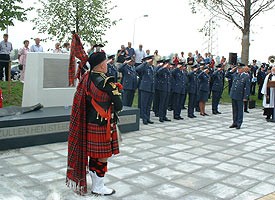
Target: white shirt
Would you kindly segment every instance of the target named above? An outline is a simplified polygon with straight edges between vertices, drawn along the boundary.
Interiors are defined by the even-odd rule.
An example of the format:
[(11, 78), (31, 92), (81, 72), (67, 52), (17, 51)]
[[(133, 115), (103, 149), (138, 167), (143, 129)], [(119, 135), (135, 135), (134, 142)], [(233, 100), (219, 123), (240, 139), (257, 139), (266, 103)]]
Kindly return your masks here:
[(37, 44), (33, 45), (30, 47), (30, 52), (43, 52), (43, 47), (40, 45), (35, 45)]
[[(270, 102), (268, 105), (266, 102), (267, 87), (267, 83), (269, 78), (269, 73), (265, 78), (264, 83), (262, 88), (261, 93), (264, 94), (263, 103), (263, 107), (268, 108), (274, 108), (274, 104), (275, 92), (275, 88), (270, 88)], [(273, 75), (271, 79), (271, 81), (275, 81), (275, 75)]]
[(136, 54), (135, 59), (135, 63), (142, 63), (142, 60), (145, 56), (146, 55), (144, 51), (139, 49), (135, 50), (135, 56)]

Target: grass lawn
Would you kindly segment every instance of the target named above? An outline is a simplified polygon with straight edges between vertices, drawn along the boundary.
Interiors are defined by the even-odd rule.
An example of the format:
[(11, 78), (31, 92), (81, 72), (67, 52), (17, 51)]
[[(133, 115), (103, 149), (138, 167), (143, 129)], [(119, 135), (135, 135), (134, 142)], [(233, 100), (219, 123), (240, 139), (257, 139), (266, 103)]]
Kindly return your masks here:
[[(22, 101), (23, 89), (23, 85), (21, 82), (17, 81), (11, 82), (11, 91), (9, 96), (8, 82), (6, 82), (0, 81), (0, 88), (2, 88), (3, 95), (4, 101), (4, 107), (13, 105), (14, 106), (21, 106)], [(225, 86), (225, 88), (222, 97), (221, 102), (222, 104), (231, 103), (231, 100), (228, 94), (228, 84), (226, 81)], [(256, 106), (261, 107), (262, 105), (262, 100), (258, 100), (257, 96), (258, 88), (258, 84), (256, 87), (256, 94), (255, 96), (251, 96), (250, 99), (252, 99), (256, 101)], [(136, 92), (133, 104), (133, 107), (137, 107), (137, 100), (138, 92)], [(187, 106), (188, 101), (188, 97), (187, 96), (186, 104)], [(211, 99), (209, 99), (208, 104), (212, 103), (211, 102)]]
[(22, 101), (23, 89), (23, 84), (19, 81), (11, 81), (10, 84), (10, 94), (9, 91), (9, 84), (8, 82), (0, 81), (0, 87), (2, 90), (3, 100), (3, 107), (14, 105), (12, 106), (21, 106)]

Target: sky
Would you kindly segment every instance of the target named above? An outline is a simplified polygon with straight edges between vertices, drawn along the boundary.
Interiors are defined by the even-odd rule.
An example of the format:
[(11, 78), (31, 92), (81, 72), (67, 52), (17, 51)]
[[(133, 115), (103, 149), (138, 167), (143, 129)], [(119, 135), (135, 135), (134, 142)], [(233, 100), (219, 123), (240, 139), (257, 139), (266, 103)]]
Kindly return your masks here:
[[(127, 42), (134, 42), (133, 48), (137, 48), (139, 44), (143, 45), (144, 50), (149, 49), (152, 53), (157, 49), (161, 56), (168, 56), (172, 53), (176, 53), (185, 52), (186, 57), (188, 52), (193, 52), (196, 50), (203, 54), (208, 51), (208, 38), (205, 38), (203, 33), (198, 31), (209, 18), (200, 13), (195, 15), (191, 13), (191, 10), (188, 4), (189, 0), (171, 0), (167, 1), (161, 0), (112, 0), (112, 4), (117, 6), (112, 12), (110, 16), (113, 19), (122, 19), (118, 24), (107, 31), (104, 39), (109, 42), (103, 49), (109, 54), (116, 53), (122, 44), (127, 46)], [(275, 55), (275, 41), (274, 37), (275, 29), (275, 9), (256, 18), (252, 23), (250, 54), (250, 61), (256, 59), (267, 63), (267, 58), (271, 55)], [(213, 34), (212, 53), (216, 56), (224, 56), (228, 58), (229, 52), (237, 53), (240, 57), (241, 49), (241, 32), (230, 23), (220, 20), (216, 20), (218, 24)], [(8, 29), (9, 37), (9, 41), (13, 43), (14, 48), (22, 48), (24, 39), (29, 39), (31, 44), (35, 43), (30, 38), (40, 37), (43, 38), (44, 36), (31, 29), (34, 25), (29, 21), (24, 22), (15, 22), (15, 26)], [(44, 49), (52, 49), (57, 41), (49, 41), (46, 43), (41, 43)], [(35, 5), (36, 0), (24, 0), (24, 5)], [(35, 12), (29, 13), (29, 20), (35, 16)], [(147, 14), (149, 17), (142, 17)], [(2, 34), (6, 31), (1, 31)]]

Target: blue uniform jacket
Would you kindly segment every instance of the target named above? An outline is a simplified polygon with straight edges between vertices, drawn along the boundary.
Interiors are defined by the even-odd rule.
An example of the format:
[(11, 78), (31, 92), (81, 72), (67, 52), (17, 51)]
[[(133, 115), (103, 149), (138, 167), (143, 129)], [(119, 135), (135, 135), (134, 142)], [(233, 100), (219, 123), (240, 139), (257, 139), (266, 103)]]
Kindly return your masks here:
[(138, 74), (140, 78), (140, 80), (139, 89), (143, 91), (152, 92), (153, 94), (154, 90), (154, 71), (153, 66), (148, 66), (150, 65), (146, 62), (143, 63), (136, 67), (136, 71)]
[(199, 91), (202, 91), (209, 92), (210, 87), (209, 85), (210, 81), (210, 77), (207, 73), (206, 74), (203, 70), (198, 76), (199, 83), (198, 88)]
[(187, 75), (188, 79), (188, 92), (191, 94), (196, 94), (197, 92), (197, 85), (198, 81), (197, 80), (197, 76), (195, 72), (193, 70), (191, 73), (190, 71)]
[(185, 72), (182, 71), (178, 68), (174, 68), (176, 69), (172, 70), (172, 74), (173, 82), (174, 83), (172, 87), (174, 88), (172, 89), (174, 93), (183, 94), (187, 93), (186, 92), (186, 83)]
[(122, 82), (123, 88), (126, 90), (136, 90), (137, 88), (137, 74), (134, 68), (134, 65), (132, 68), (130, 65), (126, 64), (122, 64), (119, 69), (118, 71), (122, 73)]
[(163, 68), (160, 68), (156, 73), (158, 74), (156, 75), (158, 78), (158, 88), (160, 91), (164, 91), (169, 92), (171, 91), (171, 73), (169, 69), (165, 68), (161, 67)]
[(235, 73), (231, 74), (233, 80), (231, 89), (230, 93), (230, 97), (235, 100), (239, 100), (248, 99), (248, 98), (250, 94), (250, 78), (248, 74), (244, 73), (238, 74), (240, 73)]
[(223, 90), (223, 80), (224, 76), (222, 71), (221, 71), (215, 70), (217, 71), (214, 71), (211, 78), (212, 78), (212, 91), (217, 91), (219, 92)]
[(117, 68), (112, 64), (108, 63), (107, 67), (107, 71), (106, 75), (109, 76), (113, 76), (115, 80), (116, 83), (118, 81), (118, 77)]
[(158, 66), (154, 68), (154, 86), (155, 90), (159, 90), (159, 80), (160, 80), (157, 74), (157, 71), (162, 68), (162, 66)]

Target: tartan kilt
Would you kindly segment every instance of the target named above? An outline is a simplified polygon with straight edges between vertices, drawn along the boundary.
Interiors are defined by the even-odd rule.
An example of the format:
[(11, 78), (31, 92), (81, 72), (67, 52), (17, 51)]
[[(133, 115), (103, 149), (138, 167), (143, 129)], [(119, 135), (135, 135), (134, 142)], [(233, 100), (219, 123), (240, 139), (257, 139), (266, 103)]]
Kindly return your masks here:
[(97, 124), (92, 123), (88, 123), (87, 126), (87, 155), (93, 158), (107, 158), (119, 153), (119, 149), (118, 136), (116, 128), (116, 126), (111, 127), (111, 140), (107, 141), (106, 136), (106, 131), (107, 125), (100, 126)]

